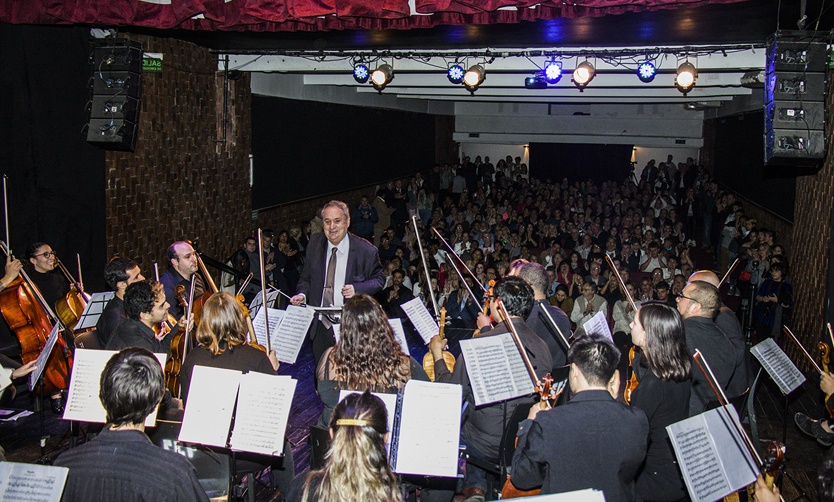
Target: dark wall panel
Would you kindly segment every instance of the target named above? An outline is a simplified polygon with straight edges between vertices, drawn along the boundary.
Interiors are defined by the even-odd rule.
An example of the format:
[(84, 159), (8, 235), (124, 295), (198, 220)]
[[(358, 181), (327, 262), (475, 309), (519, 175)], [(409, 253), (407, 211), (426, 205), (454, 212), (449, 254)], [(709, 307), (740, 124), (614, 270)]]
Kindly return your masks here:
[(252, 148), (254, 160), (253, 208), (259, 209), (330, 193), (334, 193), (407, 175), (433, 167), (435, 160), (435, 119), (434, 115), (269, 97), (253, 96), (252, 116), (253, 132)]
[(764, 112), (758, 111), (712, 120), (715, 129), (714, 146), (714, 175), (720, 183), (767, 209), (790, 221), (794, 220), (794, 206), (796, 195), (796, 182), (797, 170), (792, 168), (764, 168), (763, 137)]

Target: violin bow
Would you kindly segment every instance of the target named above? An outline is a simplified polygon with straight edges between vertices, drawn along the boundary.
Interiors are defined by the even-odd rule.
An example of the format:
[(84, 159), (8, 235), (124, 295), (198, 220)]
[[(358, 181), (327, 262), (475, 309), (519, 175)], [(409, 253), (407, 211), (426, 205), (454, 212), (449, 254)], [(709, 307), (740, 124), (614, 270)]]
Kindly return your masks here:
[(158, 264), (155, 260), (153, 263), (155, 278), (156, 281), (159, 282), (160, 278), (158, 266)]
[(258, 238), (258, 241), (260, 264), (261, 293), (262, 297), (262, 307), (264, 315), (267, 354), (271, 351), (271, 345), (269, 329), (268, 310), (266, 286), (265, 273), (264, 253), (262, 239), (263, 237), (261, 228), (258, 228), (257, 234)]
[(611, 257), (607, 254), (605, 254), (605, 258), (608, 264), (612, 271), (615, 275), (622, 290), (624, 295), (635, 313), (637, 312), (637, 308), (634, 299), (628, 291), (624, 282)]
[(513, 338), (521, 354), (522, 358), (535, 386), (539, 386), (540, 381), (536, 374), (531, 362), (521, 341), (519, 336), (501, 299), (496, 297), (496, 304), (499, 311), (504, 319)]
[(832, 343), (832, 348), (834, 348), (834, 330), (832, 330), (832, 325), (829, 321), (829, 323), (827, 323), (827, 328), (829, 335), (829, 337)]
[[(476, 284), (481, 288), (484, 293), (488, 291), (486, 287), (478, 280), (476, 275), (471, 271), (465, 263), (460, 257), (454, 250), (452, 246), (447, 242), (435, 227), (431, 227), (431, 229), (435, 234), (443, 243), (449, 251), (461, 264), (468, 273), (473, 279)], [(460, 273), (456, 266), (455, 268), (458, 272), (459, 276), (463, 277)], [(454, 260), (452, 260), (453, 266), (454, 264)]]
[(823, 371), (807, 351), (801, 343), (788, 327), (783, 325), (783, 331), (800, 349), (802, 353), (813, 366), (819, 374), (825, 373)]
[(417, 222), (417, 215), (412, 215), (412, 222), (414, 229), (418, 247), (420, 254), (426, 280), (427, 288), (429, 290), (429, 294), (435, 313), (436, 318), (439, 324), (440, 315), (440, 311), (433, 291), (431, 285), (431, 278), (429, 266), (424, 252)]
[(728, 405), (728, 400), (723, 390), (717, 381), (708, 363), (699, 349), (696, 349), (693, 359), (706, 378), (707, 382), (715, 394), (721, 407), (726, 415), (726, 418), (732, 423), (735, 430), (739, 434), (747, 449), (760, 469), (764, 462), (747, 434), (740, 426), (738, 422), (734, 420), (726, 406)]
[(5, 174), (3, 174), (3, 201), (4, 207), (5, 229), (5, 241), (7, 245), (7, 256), (13, 257), (9, 243), (10, 243), (10, 231), (9, 227), (8, 204), (7, 186), (8, 176)]
[(732, 264), (730, 266), (720, 281), (718, 285), (718, 289), (720, 289), (729, 277), (730, 275), (740, 262), (740, 258), (736, 258)]

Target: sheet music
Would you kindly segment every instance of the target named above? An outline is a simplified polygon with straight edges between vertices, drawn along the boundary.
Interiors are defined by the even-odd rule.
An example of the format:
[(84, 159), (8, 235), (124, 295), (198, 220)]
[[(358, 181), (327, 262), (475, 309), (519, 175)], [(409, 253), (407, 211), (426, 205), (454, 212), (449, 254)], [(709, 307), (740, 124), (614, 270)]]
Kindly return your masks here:
[(405, 386), (404, 397), (402, 406), (396, 467), (396, 473), (450, 477), (457, 477), (461, 415), (462, 390), (461, 385), (426, 382), (411, 380)]
[[(732, 406), (728, 405), (725, 409), (714, 409), (668, 426), (667, 430), (689, 493), (694, 502), (710, 502), (721, 498), (754, 482), (758, 474), (758, 469), (751, 457), (742, 439), (730, 420), (738, 424), (738, 418)], [(729, 416), (724, 410), (729, 411)]]
[(111, 291), (109, 292), (93, 293), (90, 299), (82, 313), (74, 329), (77, 331), (83, 329), (95, 327), (99, 318), (109, 301), (116, 295)]
[(60, 502), (69, 470), (65, 467), (46, 465), (10, 462), (1, 462), (0, 467), (0, 502)]
[(284, 310), (269, 308), (268, 313), (269, 321), (270, 345), (267, 345), (266, 336), (266, 326), (264, 312), (263, 308), (259, 308), (253, 320), (253, 326), (257, 342), (264, 347), (276, 348), (278, 341), (276, 332), (285, 314)]
[(234, 408), (240, 381), (242, 375), (239, 371), (202, 366), (194, 366), (182, 426), (178, 439), (183, 442), (222, 447), (226, 447)]
[(431, 338), (439, 333), (439, 327), (437, 323), (425, 306), (419, 296), (415, 298), (401, 305), (401, 307), (408, 317), (426, 345), (430, 342)]
[(35, 364), (36, 368), (29, 376), (29, 390), (32, 391), (35, 387), (43, 372), (47, 365), (48, 360), (57, 341), (62, 323), (56, 323), (48, 337), (44, 347), (38, 356)]
[(767, 372), (778, 386), (783, 395), (787, 395), (804, 383), (807, 379), (776, 343), (774, 339), (769, 337), (749, 350), (757, 358)]
[(273, 342), (272, 349), (276, 351), (279, 361), (286, 362), (291, 364), (295, 363), (301, 347), (315, 315), (315, 310), (299, 306), (289, 305), (280, 324), (274, 332), (275, 336)]
[[(117, 351), (82, 349), (75, 350), (69, 390), (63, 419), (96, 423), (106, 423), (106, 413), (99, 397), (101, 375), (107, 363)], [(145, 420), (145, 427), (154, 427), (158, 410), (158, 406)], [(163, 353), (154, 354), (163, 369), (168, 355)]]
[(0, 395), (2, 392), (2, 390), (12, 384), (11, 376), (14, 370), (0, 366)]
[(284, 439), (290, 409), (297, 381), (287, 376), (268, 375), (256, 372), (250, 372), (241, 376), (235, 418), (235, 424), (230, 443), (232, 449), (275, 456), (282, 456)]
[[(250, 313), (250, 317), (254, 320), (255, 314), (259, 309), (263, 303), (262, 299), (263, 297), (260, 291), (253, 299), (248, 309)], [(275, 304), (275, 301), (279, 294), (279, 291), (271, 287), (269, 287), (267, 291), (267, 303), (268, 307), (273, 308)]]
[(529, 500), (537, 502), (605, 502), (605, 498), (602, 491), (591, 489), (586, 489), (556, 494), (541, 495), (526, 497), (519, 497), (514, 500)]
[(403, 351), (406, 355), (410, 355), (405, 333), (401, 319), (397, 318), (392, 318), (394, 319), (389, 319), (389, 323), (394, 333), (395, 338), (400, 345)]
[(613, 343), (613, 337), (611, 332), (604, 312), (601, 310), (590, 319), (586, 323), (582, 325), (583, 330), (589, 335), (599, 335), (604, 337)]
[(532, 393), (534, 389), (534, 385), (519, 351), (509, 332), (498, 335), (461, 340), (460, 344), (466, 363), (466, 368), (473, 390), (476, 406), (510, 399)]

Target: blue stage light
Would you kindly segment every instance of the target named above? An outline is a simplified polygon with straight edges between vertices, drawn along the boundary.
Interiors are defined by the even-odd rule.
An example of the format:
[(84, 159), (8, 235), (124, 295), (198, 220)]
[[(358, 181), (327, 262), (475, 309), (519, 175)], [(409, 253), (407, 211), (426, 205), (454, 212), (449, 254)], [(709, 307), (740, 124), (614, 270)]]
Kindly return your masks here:
[(637, 69), (637, 73), (638, 77), (642, 82), (646, 83), (650, 82), (655, 78), (656, 72), (656, 67), (652, 62), (647, 60), (639, 64)]
[(363, 84), (367, 82), (370, 76), (370, 74), (368, 66), (362, 63), (354, 65), (353, 73), (354, 79), (359, 83)]
[(459, 84), (463, 82), (464, 75), (465, 73), (463, 68), (460, 64), (456, 64), (448, 68), (447, 76), (450, 82), (454, 84)]
[(550, 84), (555, 84), (561, 79), (562, 75), (562, 63), (559, 61), (550, 61), (545, 64), (544, 71), (545, 80)]

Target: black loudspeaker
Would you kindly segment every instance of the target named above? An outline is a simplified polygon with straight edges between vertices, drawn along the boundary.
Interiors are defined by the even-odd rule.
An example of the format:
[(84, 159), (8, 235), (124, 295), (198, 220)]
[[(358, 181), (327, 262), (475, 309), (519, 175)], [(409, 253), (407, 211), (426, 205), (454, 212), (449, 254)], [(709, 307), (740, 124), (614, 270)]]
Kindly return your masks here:
[(142, 69), (143, 50), (140, 43), (124, 40), (110, 40), (95, 47), (91, 56), (91, 62), (93, 66), (90, 84), (92, 95), (89, 105), (90, 117), (87, 129), (87, 142), (103, 149), (129, 151), (134, 151), (136, 142), (141, 99)]
[(826, 97), (827, 33), (807, 31), (779, 31), (768, 39), (766, 64), (764, 125), (765, 165), (817, 169), (821, 167), (826, 155), (826, 141), (825, 128), (827, 112)]

